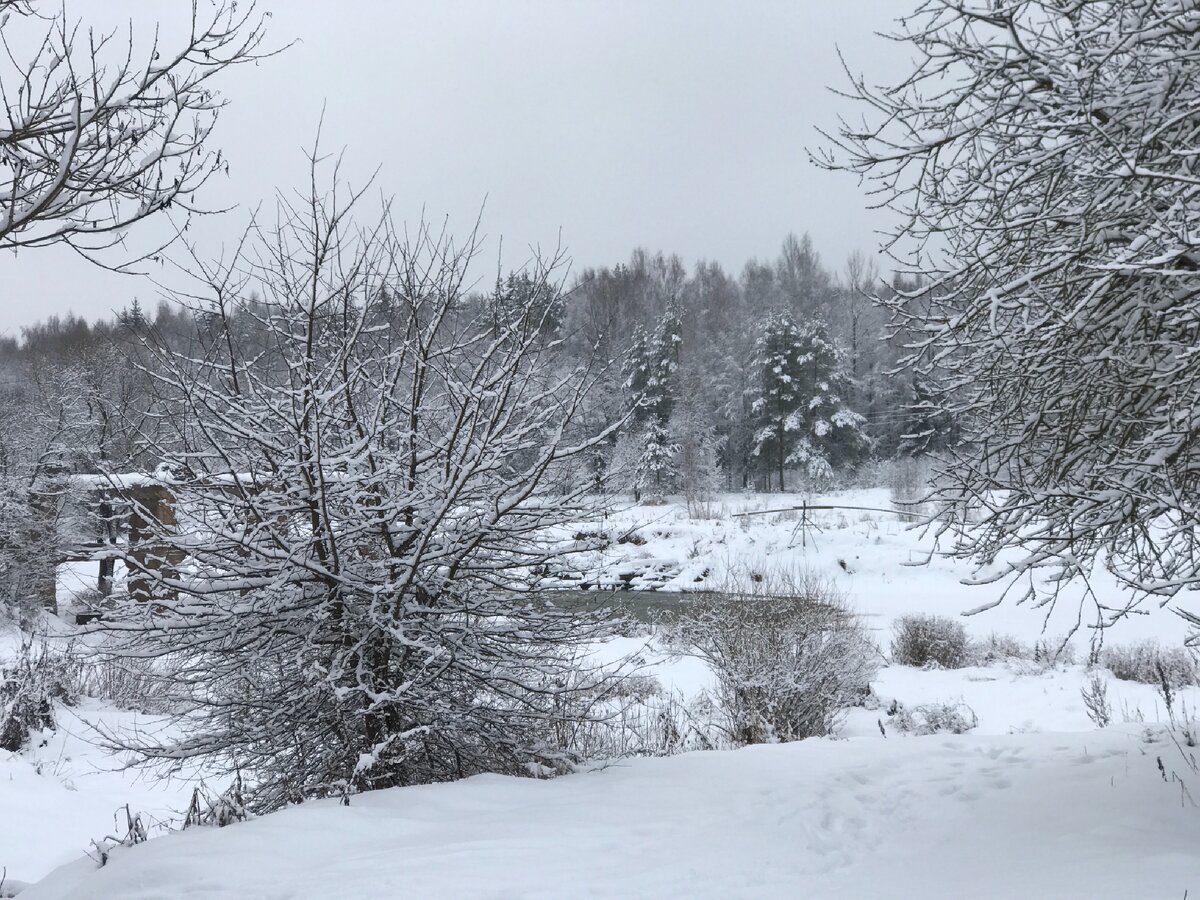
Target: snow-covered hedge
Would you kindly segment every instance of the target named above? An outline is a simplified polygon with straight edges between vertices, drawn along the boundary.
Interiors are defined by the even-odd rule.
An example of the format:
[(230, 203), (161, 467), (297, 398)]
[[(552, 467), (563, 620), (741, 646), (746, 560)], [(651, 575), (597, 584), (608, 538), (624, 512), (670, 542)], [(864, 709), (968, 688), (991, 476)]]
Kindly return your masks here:
[(1134, 644), (1105, 646), (1100, 651), (1098, 661), (1101, 666), (1108, 669), (1119, 679), (1158, 685), (1164, 682), (1175, 688), (1200, 684), (1200, 668), (1195, 651), (1185, 647), (1164, 648), (1157, 641), (1146, 640)]

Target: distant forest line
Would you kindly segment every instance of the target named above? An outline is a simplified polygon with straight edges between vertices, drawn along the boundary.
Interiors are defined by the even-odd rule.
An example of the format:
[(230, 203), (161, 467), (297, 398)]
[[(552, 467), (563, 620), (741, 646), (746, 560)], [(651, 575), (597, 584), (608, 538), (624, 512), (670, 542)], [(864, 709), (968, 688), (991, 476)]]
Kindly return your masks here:
[[(583, 420), (594, 432), (611, 428), (611, 437), (574, 477), (592, 479), (598, 491), (629, 491), (638, 496), (683, 493), (695, 498), (718, 490), (774, 490), (828, 485), (872, 460), (918, 456), (945, 448), (957, 438), (957, 429), (919, 378), (902, 365), (906, 333), (893, 327), (879, 299), (920, 291), (921, 281), (898, 275), (883, 279), (874, 262), (856, 251), (837, 271), (824, 265), (809, 235), (788, 235), (774, 259), (750, 259), (736, 275), (710, 260), (687, 267), (679, 256), (636, 249), (625, 263), (586, 269), (567, 282), (528, 271), (510, 273), (487, 291), (474, 291), (463, 299), (470, 321), (498, 327), (530, 306), (538, 310), (545, 345), (564, 368), (588, 366), (598, 373)], [(152, 470), (164, 450), (154, 439), (155, 393), (146, 346), (150, 342), (188, 356), (201, 353), (214, 336), (194, 306), (162, 300), (152, 312), (135, 299), (122, 311), (90, 323), (77, 315), (51, 316), (0, 340), (1, 412), (9, 426), (2, 459), (40, 454), (71, 471), (124, 468)], [(252, 333), (258, 326), (244, 312), (239, 326)]]

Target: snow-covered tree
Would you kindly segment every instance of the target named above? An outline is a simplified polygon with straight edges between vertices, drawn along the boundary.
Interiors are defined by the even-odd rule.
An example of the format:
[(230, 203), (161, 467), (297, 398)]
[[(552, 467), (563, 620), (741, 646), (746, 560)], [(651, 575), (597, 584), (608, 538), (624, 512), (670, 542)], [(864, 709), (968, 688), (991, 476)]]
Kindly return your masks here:
[(799, 238), (790, 233), (785, 239), (775, 266), (776, 284), (789, 310), (797, 317), (825, 316), (828, 311), (828, 303), (832, 296), (829, 275), (822, 266), (810, 236), (806, 234)]
[(0, 621), (13, 617), (25, 622), (32, 621), (45, 608), (56, 609), (55, 570), (52, 562), (60, 553), (59, 523), (73, 460), (92, 445), (80, 369), (76, 367), (48, 365), (22, 371), (25, 380), (6, 385), (0, 392), (0, 479)]
[[(178, 44), (146, 43), (139, 60), (134, 33), (98, 33), (69, 18), (65, 6), (29, 0), (0, 0), (0, 40), (8, 51), (0, 57), (0, 248), (14, 251), (60, 244), (115, 269), (132, 263), (97, 254), (122, 242), (136, 223), (172, 208), (190, 211), (194, 192), (227, 163), (208, 139), (223, 101), (214, 89), (214, 77), (230, 67), (262, 57), (263, 22), (250, 2), (239, 11), (236, 3), (193, 4), (189, 33)], [(56, 528), (69, 472), (137, 455), (128, 426), (133, 419), (145, 424), (145, 397), (134, 386), (145, 387), (110, 347), (96, 354), (85, 321), (68, 317), (67, 328), (27, 328), (23, 358), (0, 402), (4, 426), (0, 442), (0, 603), (28, 616), (40, 605), (54, 606), (54, 562), (61, 554)], [(73, 359), (56, 361), (42, 344), (55, 344)]]
[(863, 418), (846, 407), (842, 399), (847, 383), (838, 351), (819, 322), (800, 325), (786, 311), (770, 315), (760, 331), (753, 368), (758, 377), (751, 406), (757, 427), (753, 453), (764, 463), (768, 484), (772, 468), (777, 475), (779, 491), (785, 490), (785, 471), (788, 466), (803, 468), (812, 479), (825, 479), (832, 473), (834, 466), (852, 457), (867, 445)]
[[(179, 410), (159, 483), (173, 514), (152, 518), (145, 544), (165, 564), (146, 568), (154, 603), (125, 599), (101, 622), (111, 653), (167, 659), (164, 690), (182, 712), (182, 736), (161, 742), (130, 739), (146, 755), (163, 760), (204, 759), (208, 765), (242, 772), (260, 810), (311, 796), (459, 777), (482, 771), (541, 772), (569, 755), (553, 736), (603, 697), (605, 680), (580, 664), (578, 653), (613, 627), (603, 615), (558, 610), (528, 593), (538, 574), (561, 553), (552, 525), (588, 517), (585, 483), (553, 495), (546, 488), (557, 468), (592, 450), (605, 434), (567, 440), (593, 376), (559, 365), (556, 342), (544, 340), (547, 307), (531, 303), (498, 322), (460, 294), (473, 244), (457, 247), (428, 229), (402, 241), (386, 216), (369, 228), (355, 229), (349, 215), (362, 196), (334, 192), (280, 204), (277, 227), (248, 234), (239, 256), (202, 271), (210, 339), (187, 356), (159, 346), (152, 375)], [(252, 317), (269, 341), (267, 352), (242, 343), (237, 317)], [(550, 274), (541, 268), (529, 276), (549, 286)], [(141, 567), (132, 545), (126, 564)]]
[(693, 403), (681, 402), (676, 405), (667, 428), (669, 439), (676, 449), (672, 461), (675, 468), (675, 477), (691, 514), (695, 515), (721, 486), (718, 458), (720, 443), (712, 418), (699, 406)]
[(638, 461), (638, 485), (640, 494), (650, 487), (659, 496), (673, 487), (678, 471), (676, 463), (676, 457), (682, 446), (673, 440), (673, 436), (668, 426), (656, 416), (648, 419), (638, 434), (640, 438), (641, 450)]
[(504, 279), (498, 281), (494, 290), (483, 301), (485, 313), (497, 331), (507, 328), (513, 322), (518, 322), (532, 314), (536, 315), (546, 336), (553, 337), (561, 326), (564, 307), (564, 299), (558, 283), (548, 282), (525, 271), (509, 273)]
[(903, 411), (897, 415), (901, 424), (899, 450), (904, 456), (914, 456), (943, 452), (954, 447), (960, 439), (960, 430), (957, 424), (919, 374), (912, 377)]
[(71, 474), (144, 462), (142, 433), (150, 430), (148, 382), (108, 341), (69, 343), (61, 353), (53, 353), (44, 334), (28, 328), (25, 357), (9, 367), (0, 394), (0, 550), (0, 621), (12, 614), (23, 620), (31, 620), (44, 609), (56, 609), (55, 568), (66, 547), (96, 540), (104, 523), (79, 521), (78, 495), (72, 491)]
[(66, 244), (87, 257), (121, 242), (128, 227), (166, 209), (191, 210), (193, 193), (229, 163), (208, 140), (223, 101), (214, 88), (214, 77), (232, 66), (262, 57), (263, 24), (252, 2), (193, 3), (189, 34), (173, 46), (155, 39), (141, 47), (132, 32), (97, 32), (68, 17), (65, 6), (31, 0), (0, 0), (0, 37), (7, 48), (29, 47), (31, 52), (6, 52), (0, 59), (0, 249)]
[[(915, 238), (929, 286), (893, 302), (896, 323), (911, 333), (911, 362), (965, 430), (950, 496), (982, 511), (983, 521), (965, 530), (959, 550), (984, 565), (1015, 549), (988, 578), (1013, 577), (1034, 585), (1033, 570), (1047, 568), (1057, 585), (1101, 561), (1130, 587), (1129, 604), (1151, 594), (1164, 599), (1200, 585), (1200, 359), (1196, 352), (1200, 323), (1200, 153), (1200, 8), (1179, 0), (1117, 0), (951, 3), (929, 0), (903, 20), (896, 36), (913, 49), (916, 66), (896, 85), (875, 88), (853, 77), (848, 91), (867, 118), (839, 128), (827, 163), (869, 178), (881, 200), (902, 214), (895, 247)], [(1101, 622), (1124, 611), (1126, 600), (1097, 600)]]
[(677, 381), (682, 324), (678, 299), (671, 299), (651, 336), (639, 328), (635, 334), (627, 366), (628, 372), (626, 387), (631, 395), (633, 404), (629, 427), (638, 437), (640, 451), (635, 478), (635, 493), (649, 487), (659, 494), (671, 489), (676, 469), (674, 458), (680, 447), (672, 441), (668, 425), (677, 399)]
[(633, 421), (640, 424), (653, 418), (664, 424), (670, 417), (676, 397), (675, 375), (679, 366), (681, 316), (678, 301), (672, 301), (656, 324), (654, 332), (649, 334), (639, 327), (635, 332), (627, 366), (628, 374), (626, 386), (632, 397), (634, 405)]

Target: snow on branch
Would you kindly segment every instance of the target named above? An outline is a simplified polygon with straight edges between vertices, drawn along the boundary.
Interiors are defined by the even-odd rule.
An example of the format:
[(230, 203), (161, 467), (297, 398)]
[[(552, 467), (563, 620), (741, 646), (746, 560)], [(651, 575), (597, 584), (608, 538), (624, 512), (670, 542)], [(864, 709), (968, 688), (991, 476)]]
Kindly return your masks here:
[(131, 27), (102, 33), (69, 18), (65, 8), (27, 0), (0, 0), (0, 248), (38, 247), (62, 242), (95, 261), (97, 252), (120, 244), (127, 229), (140, 220), (165, 210), (198, 211), (192, 196), (213, 175), (228, 168), (228, 161), (208, 143), (223, 101), (213, 86), (214, 78), (228, 68), (273, 54), (264, 48), (264, 19), (252, 3), (193, 1), (189, 32), (176, 46), (167, 46), (156, 32), (144, 47)]
[(1048, 567), (1058, 582), (1102, 563), (1123, 579), (1131, 598), (1100, 602), (1102, 618), (1118, 615), (1146, 594), (1166, 599), (1200, 584), (1200, 359), (1196, 351), (1200, 320), (1200, 6), (1190, 0), (1098, 0), (1076, 4), (1038, 0), (988, 5), (928, 1), (900, 22), (895, 39), (914, 49), (915, 67), (898, 84), (876, 87), (851, 74), (845, 92), (866, 115), (862, 122), (843, 121), (815, 157), (820, 164), (864, 177), (880, 204), (902, 214), (889, 242), (893, 252), (921, 278), (916, 288), (889, 300), (894, 329), (910, 349), (907, 362), (930, 387), (936, 404), (966, 426), (945, 498), (947, 530), (958, 538), (957, 552), (1016, 580)]

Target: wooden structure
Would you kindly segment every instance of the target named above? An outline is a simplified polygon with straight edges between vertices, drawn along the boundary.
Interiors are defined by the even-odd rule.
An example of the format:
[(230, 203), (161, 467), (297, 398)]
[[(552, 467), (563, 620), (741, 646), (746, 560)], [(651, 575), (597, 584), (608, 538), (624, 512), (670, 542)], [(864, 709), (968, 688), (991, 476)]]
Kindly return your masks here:
[(116, 560), (123, 560), (128, 571), (127, 588), (131, 597), (146, 601), (169, 595), (163, 588), (163, 581), (172, 578), (183, 556), (176, 548), (155, 542), (154, 536), (176, 526), (175, 498), (169, 484), (146, 475), (118, 476), (64, 476), (42, 486), (34, 495), (27, 545), (54, 549), (23, 560), (25, 587), (30, 596), (46, 608), (57, 611), (57, 568), (69, 562), (98, 562), (96, 591), (101, 599), (112, 594)]

